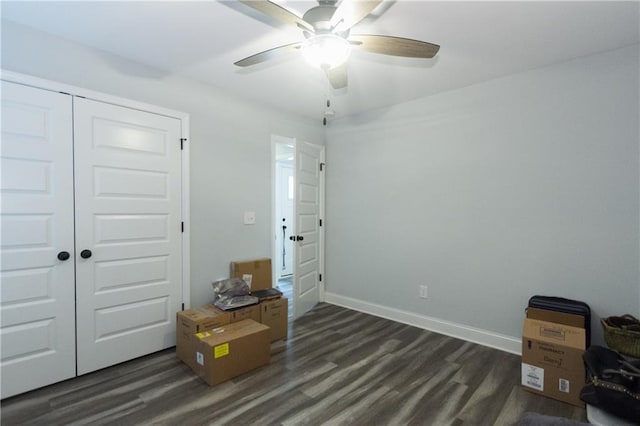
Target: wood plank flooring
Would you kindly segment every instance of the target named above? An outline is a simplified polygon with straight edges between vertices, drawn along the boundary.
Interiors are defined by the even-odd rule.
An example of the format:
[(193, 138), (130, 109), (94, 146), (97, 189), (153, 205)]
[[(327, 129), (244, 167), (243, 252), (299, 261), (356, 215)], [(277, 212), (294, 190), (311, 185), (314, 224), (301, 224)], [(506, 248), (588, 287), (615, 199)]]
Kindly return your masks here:
[(514, 355), (328, 304), (321, 304), (291, 325), (289, 340), (273, 343), (271, 364), (211, 388), (176, 359), (173, 348), (5, 400), (0, 403), (1, 425), (321, 425), (514, 425), (526, 410), (585, 421), (585, 410), (526, 392), (520, 388), (520, 358)]

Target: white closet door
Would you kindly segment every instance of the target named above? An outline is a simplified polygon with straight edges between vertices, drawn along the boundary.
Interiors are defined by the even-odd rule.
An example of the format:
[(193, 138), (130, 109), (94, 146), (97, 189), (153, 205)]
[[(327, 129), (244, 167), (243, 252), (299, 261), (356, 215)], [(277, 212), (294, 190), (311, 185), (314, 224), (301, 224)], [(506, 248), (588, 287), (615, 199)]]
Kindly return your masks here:
[[(10, 83), (2, 82), (2, 120), (0, 200), (1, 204), (0, 337), (0, 353), (1, 398), (10, 396), (75, 376), (75, 344), (73, 206), (72, 133), (71, 96)], [(58, 260), (59, 252), (69, 252), (68, 260)]]
[(74, 98), (75, 173), (76, 195), (77, 342), (78, 374), (82, 374), (175, 345), (175, 315), (182, 302), (181, 263), (181, 120), (85, 99)]

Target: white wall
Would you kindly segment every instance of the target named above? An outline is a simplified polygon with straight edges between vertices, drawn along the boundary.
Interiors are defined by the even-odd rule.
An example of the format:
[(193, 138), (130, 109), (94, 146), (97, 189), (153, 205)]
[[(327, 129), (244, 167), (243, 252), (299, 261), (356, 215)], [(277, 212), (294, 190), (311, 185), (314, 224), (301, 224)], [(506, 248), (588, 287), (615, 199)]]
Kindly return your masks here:
[[(563, 296), (588, 302), (595, 317), (626, 313), (640, 314), (639, 273), (639, 80), (638, 45), (488, 82), (333, 122), (327, 132), (326, 280), (329, 299), (373, 307), (381, 311), (430, 317), (519, 339), (527, 298), (536, 294)], [(592, 327), (596, 343), (603, 341), (600, 326), (594, 319)], [(429, 299), (418, 299), (418, 285), (428, 285)]]
[[(229, 276), (229, 261), (271, 256), (271, 135), (275, 134), (303, 139), (316, 144), (324, 144), (324, 129), (319, 124), (300, 117), (283, 114), (236, 98), (213, 88), (191, 81), (174, 77), (106, 53), (86, 48), (78, 44), (46, 35), (23, 26), (2, 21), (2, 68), (181, 111), (190, 113), (191, 133), (190, 147), (191, 178), (191, 305), (200, 305), (212, 299), (211, 281)], [(243, 226), (243, 214), (245, 210), (256, 211), (257, 225)]]
[[(527, 299), (534, 294), (552, 294), (587, 301), (597, 316), (627, 312), (640, 314), (639, 253), (638, 45), (632, 47), (500, 79), (331, 123), (327, 133), (326, 279), (328, 296), (349, 297), (404, 313), (518, 338)], [(14, 24), (2, 22), (2, 68), (187, 112), (191, 117), (191, 243), (192, 305), (210, 300), (210, 281), (227, 275), (229, 260), (270, 255), (270, 138), (273, 133), (324, 144), (324, 129), (313, 122), (253, 105), (215, 89), (170, 75)], [(257, 211), (257, 225), (248, 228), (241, 223), (244, 210)], [(417, 299), (419, 284), (429, 285), (429, 300)], [(592, 322), (597, 343), (602, 338), (599, 324)]]

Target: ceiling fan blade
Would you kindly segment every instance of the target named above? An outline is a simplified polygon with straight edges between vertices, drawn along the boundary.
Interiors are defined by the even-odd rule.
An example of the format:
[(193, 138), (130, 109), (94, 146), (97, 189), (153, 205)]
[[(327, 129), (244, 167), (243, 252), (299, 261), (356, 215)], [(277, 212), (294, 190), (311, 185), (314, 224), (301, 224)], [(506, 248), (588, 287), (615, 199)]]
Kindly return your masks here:
[(301, 45), (301, 42), (296, 42), (266, 50), (250, 56), (234, 63), (235, 66), (245, 67), (253, 65), (267, 61), (267, 60), (276, 59), (298, 51)]
[(353, 35), (349, 37), (349, 41), (354, 42), (351, 47), (370, 52), (394, 56), (418, 58), (431, 58), (435, 56), (440, 47), (439, 45), (417, 40), (398, 37), (379, 35)]
[(334, 89), (341, 89), (347, 86), (348, 82), (347, 73), (347, 67), (346, 63), (342, 64), (342, 65), (326, 70), (326, 74), (329, 81), (331, 85)]
[(380, 0), (369, 0), (365, 1), (357, 0), (343, 0), (336, 10), (331, 20), (331, 28), (334, 28), (333, 32), (342, 32), (347, 30), (359, 22), (375, 9), (382, 1)]
[(268, 0), (240, 0), (238, 1), (256, 10), (281, 22), (297, 26), (312, 32), (314, 31), (314, 27), (294, 13)]

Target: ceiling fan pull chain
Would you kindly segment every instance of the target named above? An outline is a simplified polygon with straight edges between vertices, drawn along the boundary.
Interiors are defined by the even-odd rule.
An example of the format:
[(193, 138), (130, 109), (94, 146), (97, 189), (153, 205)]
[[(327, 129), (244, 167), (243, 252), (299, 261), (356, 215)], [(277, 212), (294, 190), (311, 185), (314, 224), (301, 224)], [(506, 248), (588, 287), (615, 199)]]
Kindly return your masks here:
[(323, 115), (323, 126), (327, 126), (328, 121), (326, 113), (330, 106), (330, 98), (329, 100), (330, 92), (330, 83), (328, 79), (325, 82), (325, 91), (326, 107)]

